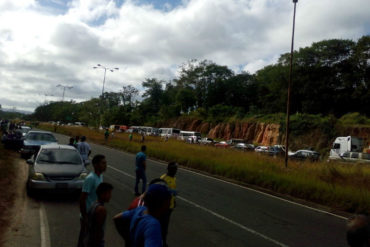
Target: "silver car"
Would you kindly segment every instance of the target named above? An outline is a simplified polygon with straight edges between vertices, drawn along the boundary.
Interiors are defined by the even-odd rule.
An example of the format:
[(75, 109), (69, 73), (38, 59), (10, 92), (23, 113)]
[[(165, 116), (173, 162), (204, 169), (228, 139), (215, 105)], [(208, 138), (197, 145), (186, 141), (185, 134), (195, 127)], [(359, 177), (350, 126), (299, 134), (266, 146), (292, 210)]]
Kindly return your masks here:
[(50, 144), (46, 145), (42, 145), (39, 152), (26, 162), (30, 165), (29, 174), (27, 185), (28, 192), (32, 195), (35, 190), (47, 190), (70, 191), (78, 191), (82, 189), (82, 186), (87, 174), (83, 161), (78, 151), (73, 146), (54, 144)]

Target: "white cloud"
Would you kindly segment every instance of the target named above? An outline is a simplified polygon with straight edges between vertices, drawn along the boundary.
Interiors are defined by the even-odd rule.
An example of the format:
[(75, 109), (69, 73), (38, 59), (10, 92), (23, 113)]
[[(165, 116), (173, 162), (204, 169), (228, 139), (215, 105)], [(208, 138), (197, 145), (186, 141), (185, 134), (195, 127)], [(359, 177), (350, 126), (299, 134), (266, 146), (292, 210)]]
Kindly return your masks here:
[[(7, 0), (0, 3), (0, 103), (4, 106), (16, 106), (20, 109), (32, 109), (44, 101), (46, 97), (39, 97), (47, 92), (59, 95), (48, 99), (60, 99), (61, 91), (55, 87), (60, 83), (74, 86), (73, 90), (66, 92), (66, 99), (84, 100), (101, 94), (103, 71), (91, 69), (98, 63), (111, 67), (121, 68), (113, 73), (107, 72), (106, 83), (106, 90), (119, 90), (123, 85), (132, 84), (140, 87), (142, 81), (148, 77), (168, 80), (176, 76), (176, 67), (190, 59), (209, 59), (232, 68), (243, 68), (252, 73), (266, 65), (275, 62), (281, 53), (289, 52), (290, 46), (293, 5), (291, 1), (253, 0), (183, 0), (184, 4), (173, 9), (165, 5), (162, 11), (150, 5), (138, 6), (136, 0), (127, 0), (119, 9), (113, 0), (74, 0), (67, 4), (68, 9), (63, 12), (50, 12), (38, 2), (30, 0), (15, 1)], [(297, 7), (296, 40), (296, 49), (324, 39), (336, 38), (355, 39), (370, 33), (370, 2), (366, 0), (312, 0), (298, 2)]]

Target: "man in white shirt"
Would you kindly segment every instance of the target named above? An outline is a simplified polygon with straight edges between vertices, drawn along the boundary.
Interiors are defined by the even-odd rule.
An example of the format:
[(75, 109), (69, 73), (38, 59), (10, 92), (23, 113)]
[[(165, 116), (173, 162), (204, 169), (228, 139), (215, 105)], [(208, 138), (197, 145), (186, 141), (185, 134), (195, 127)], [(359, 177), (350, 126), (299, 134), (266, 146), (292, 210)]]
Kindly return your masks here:
[(85, 164), (88, 159), (88, 158), (91, 153), (91, 149), (88, 143), (86, 143), (86, 137), (84, 136), (81, 137), (81, 141), (82, 142), (78, 143), (77, 149), (79, 152)]

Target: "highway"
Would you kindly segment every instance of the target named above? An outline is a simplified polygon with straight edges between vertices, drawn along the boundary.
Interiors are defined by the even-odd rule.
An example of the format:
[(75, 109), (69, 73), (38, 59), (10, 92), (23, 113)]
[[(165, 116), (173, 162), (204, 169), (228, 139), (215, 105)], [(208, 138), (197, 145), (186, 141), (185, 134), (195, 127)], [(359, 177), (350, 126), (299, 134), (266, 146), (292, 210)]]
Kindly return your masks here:
[[(168, 241), (169, 247), (202, 246), (259, 246), (297, 246), (301, 247), (310, 246), (333, 246), (337, 247), (346, 246), (345, 235), (345, 218), (284, 200), (270, 195), (181, 168), (177, 175), (177, 185), (179, 193), (177, 200), (177, 206), (172, 215), (169, 230)], [(36, 231), (33, 237), (39, 239), (34, 246), (53, 247), (76, 246), (79, 232), (79, 215), (78, 200), (64, 196), (54, 195), (56, 196), (34, 199), (30, 199), (29, 205), (38, 205), (40, 230)], [(108, 163), (108, 167), (103, 180), (112, 184), (114, 188), (111, 202), (107, 204), (108, 214), (105, 239), (107, 247), (115, 247), (124, 246), (123, 241), (115, 230), (111, 218), (116, 214), (125, 210), (133, 199), (134, 175), (134, 155), (91, 143), (93, 155), (100, 153), (105, 155)], [(158, 177), (166, 172), (166, 164), (148, 159), (147, 164), (147, 173), (148, 181)], [(60, 143), (67, 143), (69, 137), (55, 134)]]

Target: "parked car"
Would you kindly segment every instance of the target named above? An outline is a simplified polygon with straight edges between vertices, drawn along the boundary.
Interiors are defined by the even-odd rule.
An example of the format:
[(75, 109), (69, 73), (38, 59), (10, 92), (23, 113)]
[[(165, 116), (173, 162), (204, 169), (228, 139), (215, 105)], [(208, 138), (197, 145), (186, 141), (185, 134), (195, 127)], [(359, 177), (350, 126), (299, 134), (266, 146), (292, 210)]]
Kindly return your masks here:
[(283, 156), (285, 154), (285, 150), (284, 146), (280, 145), (275, 145), (268, 148), (268, 154), (272, 156), (281, 156), (279, 155)]
[(23, 137), (26, 136), (29, 131), (31, 131), (31, 127), (27, 126), (21, 126), (20, 129), (19, 129), (22, 134)]
[(199, 141), (200, 144), (207, 145), (212, 145), (214, 142), (214, 140), (210, 138), (206, 137), (204, 138), (203, 138), (200, 140)]
[(217, 143), (213, 146), (218, 147), (223, 147), (224, 148), (229, 147), (229, 145), (226, 141), (222, 141)]
[(38, 191), (54, 190), (61, 191), (80, 191), (82, 188), (84, 180), (87, 176), (87, 172), (80, 154), (74, 147), (67, 145), (50, 144), (41, 146), (40, 151), (30, 159), (26, 160), (30, 166), (27, 184), (27, 190), (31, 195)]
[(234, 148), (240, 150), (246, 151), (250, 150), (254, 150), (254, 148), (255, 148), (253, 144), (251, 144), (239, 143), (235, 145)]
[(317, 161), (319, 160), (320, 154), (318, 152), (310, 150), (299, 150), (293, 153), (289, 154), (288, 154), (290, 159), (298, 160), (305, 161), (303, 160)]
[(230, 146), (234, 146), (238, 144), (238, 143), (242, 143), (246, 142), (242, 139), (229, 139), (227, 142), (228, 145)]
[(29, 158), (33, 155), (39, 151), (41, 145), (44, 145), (52, 143), (57, 143), (56, 139), (51, 132), (45, 131), (30, 131), (25, 137), (23, 141), (23, 145), (21, 149), (21, 157), (25, 158)]
[(255, 152), (262, 153), (268, 152), (269, 147), (265, 146), (257, 146), (254, 150)]

